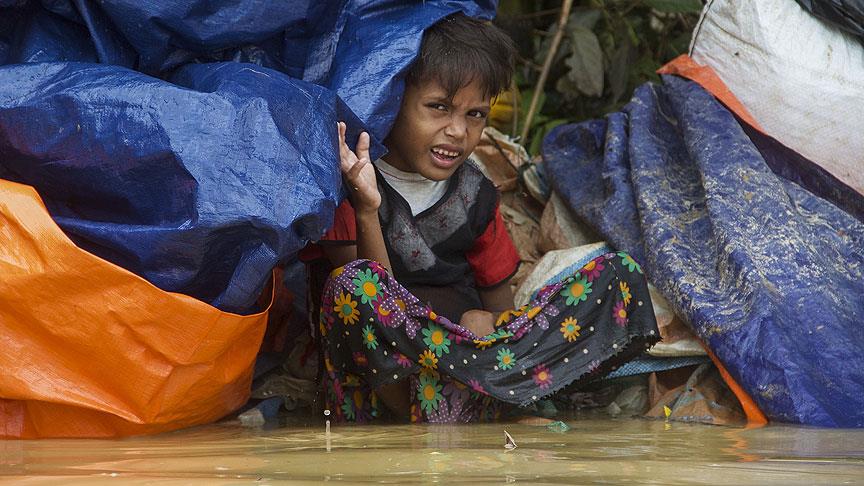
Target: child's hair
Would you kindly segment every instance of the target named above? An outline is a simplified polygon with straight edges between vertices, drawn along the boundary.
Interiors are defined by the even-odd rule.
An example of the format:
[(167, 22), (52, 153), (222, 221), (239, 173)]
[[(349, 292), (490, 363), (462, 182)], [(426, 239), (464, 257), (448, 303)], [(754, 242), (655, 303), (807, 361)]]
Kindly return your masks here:
[(476, 79), (486, 95), (494, 97), (509, 87), (515, 63), (515, 47), (509, 36), (491, 23), (468, 17), (460, 12), (447, 17), (432, 26), (424, 33), (419, 56), (408, 72), (406, 82), (413, 85), (432, 80), (437, 81), (450, 97)]

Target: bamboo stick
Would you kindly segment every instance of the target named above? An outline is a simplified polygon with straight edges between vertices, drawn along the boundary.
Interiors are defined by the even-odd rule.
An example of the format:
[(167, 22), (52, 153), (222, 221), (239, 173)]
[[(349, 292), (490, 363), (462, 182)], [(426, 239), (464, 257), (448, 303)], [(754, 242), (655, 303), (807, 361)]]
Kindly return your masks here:
[(555, 55), (561, 42), (572, 5), (573, 0), (564, 0), (558, 20), (558, 27), (549, 49), (539, 78), (532, 97), (531, 102), (520, 137), (520, 142), (523, 146), (527, 145), (527, 138), (536, 109), (539, 101), (539, 97), (543, 90)]

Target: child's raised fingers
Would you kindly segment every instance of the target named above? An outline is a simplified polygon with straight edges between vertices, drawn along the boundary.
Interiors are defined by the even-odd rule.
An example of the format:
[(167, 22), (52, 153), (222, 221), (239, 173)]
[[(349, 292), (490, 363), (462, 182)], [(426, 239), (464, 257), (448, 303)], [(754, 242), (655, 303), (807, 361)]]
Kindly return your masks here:
[(339, 143), (340, 166), (342, 171), (345, 172), (349, 169), (356, 157), (346, 144), (345, 140), (345, 136), (347, 128), (345, 122), (337, 122)]
[(346, 139), (347, 125), (343, 122), (337, 122), (338, 132), (338, 139), (339, 143), (340, 155), (344, 158), (347, 154), (351, 152), (349, 147), (347, 146)]
[(345, 174), (349, 181), (356, 186), (354, 182), (359, 176), (362, 169), (369, 163), (368, 157), (359, 159)]
[(370, 159), (369, 153), (370, 145), (370, 137), (368, 133), (364, 131), (360, 135), (357, 142), (356, 151), (356, 155), (361, 159)]
[(339, 121), (341, 122), (337, 122), (337, 130), (339, 138), (339, 142), (341, 146), (342, 145), (345, 144), (345, 140), (346, 126), (343, 122)]

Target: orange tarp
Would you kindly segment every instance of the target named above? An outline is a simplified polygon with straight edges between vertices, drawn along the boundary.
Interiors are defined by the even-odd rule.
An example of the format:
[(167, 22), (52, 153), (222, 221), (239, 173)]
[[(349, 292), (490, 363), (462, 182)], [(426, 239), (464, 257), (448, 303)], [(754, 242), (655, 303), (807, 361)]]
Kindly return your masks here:
[(248, 399), (254, 361), (265, 330), (267, 313), (243, 316), (223, 312), (188, 296), (162, 291), (136, 275), (80, 249), (56, 226), (33, 188), (0, 179), (0, 371), (0, 438), (107, 437), (156, 433), (211, 422), (241, 407)]
[[(694, 81), (708, 91), (744, 122), (762, 132), (761, 128), (742, 104), (710, 67), (699, 65), (687, 55), (681, 55), (660, 68), (657, 72), (661, 74), (674, 74)], [(747, 392), (743, 389), (729, 373), (723, 364), (709, 348), (703, 344), (708, 354), (717, 367), (722, 377), (741, 403), (749, 424), (754, 425), (767, 424), (767, 418)]]
[(694, 81), (708, 91), (744, 122), (761, 131), (762, 129), (744, 106), (710, 67), (700, 65), (687, 55), (685, 54), (679, 56), (660, 68), (656, 73), (661, 74), (674, 74)]

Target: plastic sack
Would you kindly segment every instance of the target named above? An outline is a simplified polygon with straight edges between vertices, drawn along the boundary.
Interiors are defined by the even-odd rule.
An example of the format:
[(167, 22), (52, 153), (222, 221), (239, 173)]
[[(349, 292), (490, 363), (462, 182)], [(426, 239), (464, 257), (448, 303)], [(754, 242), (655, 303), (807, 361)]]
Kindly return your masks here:
[(596, 242), (602, 240), (587, 226), (574, 218), (566, 204), (557, 193), (552, 192), (549, 196), (541, 216), (540, 225), (540, 237), (537, 244), (541, 252), (546, 253), (557, 250), (563, 250)]
[(402, 77), (418, 53), (423, 31), (447, 15), (460, 11), (469, 16), (487, 19), (494, 17), (497, 6), (496, 0), (413, 0), (405, 3), (380, 0), (333, 0), (321, 2), (306, 0), (191, 0), (139, 2), (132, 0), (45, 0), (40, 2), (0, 4), (0, 33), (0, 66), (4, 48), (9, 53), (5, 63), (59, 61), (90, 61), (129, 67), (154, 76), (166, 78), (178, 67), (191, 63), (226, 61), (254, 63), (335, 90), (369, 127), (374, 136), (382, 140), (388, 133), (399, 107), (404, 84)]
[(670, 390), (667, 390), (657, 397), (650, 410), (645, 413), (646, 417), (685, 422), (693, 422), (717, 425), (738, 425), (745, 421), (745, 417), (740, 405), (733, 394), (725, 384), (721, 375), (715, 367), (709, 363), (698, 366), (685, 383)]
[[(288, 260), (309, 240), (317, 239), (332, 222), (333, 211), (341, 197), (335, 121), (349, 121), (349, 143), (366, 127), (379, 140), (388, 132), (400, 104), (404, 71), (416, 56), (423, 29), (454, 11), (490, 18), (495, 12), (495, 1), (315, 1), (199, 0), (136, 2), (124, 0), (0, 0), (0, 287), (0, 340), (7, 351), (0, 357), (0, 435), (7, 437), (100, 437), (160, 432), (212, 421), (240, 407), (248, 399), (252, 365), (267, 320), (260, 314), (243, 317), (216, 310), (196, 298), (228, 310), (249, 313), (276, 263)], [(48, 208), (41, 208), (35, 192), (8, 180), (33, 185)], [(383, 155), (383, 147), (373, 140), (372, 157)]]
[(33, 188), (0, 180), (0, 345), (4, 350), (0, 355), (0, 438), (73, 437), (109, 437), (160, 432), (214, 421), (242, 406), (248, 398), (254, 360), (266, 326), (266, 313), (243, 316), (225, 313), (188, 296), (164, 292), (137, 276), (76, 247), (54, 223)]
[[(689, 56), (697, 63), (711, 67), (768, 135), (822, 167), (835, 177), (858, 192), (864, 195), (864, 172), (860, 169), (864, 148), (864, 116), (864, 46), (859, 39), (829, 26), (810, 15), (797, 4), (787, 0), (715, 0), (708, 4), (694, 33)], [(813, 2), (822, 4), (838, 2)]]
[[(743, 124), (698, 84), (672, 76), (664, 76), (662, 85), (643, 84), (622, 112), (609, 114), (606, 119), (557, 127), (543, 141), (543, 156), (555, 188), (581, 218), (596, 228), (614, 246), (628, 251), (643, 264), (649, 278), (724, 366), (770, 420), (836, 427), (863, 427), (864, 419), (864, 329), (860, 325), (864, 316), (864, 196), (836, 192), (817, 197), (799, 176), (812, 164), (752, 127)], [(737, 107), (737, 101), (721, 85), (718, 94)]]

